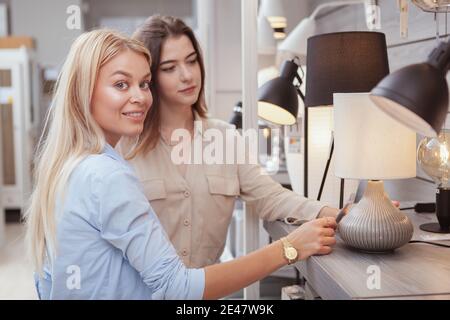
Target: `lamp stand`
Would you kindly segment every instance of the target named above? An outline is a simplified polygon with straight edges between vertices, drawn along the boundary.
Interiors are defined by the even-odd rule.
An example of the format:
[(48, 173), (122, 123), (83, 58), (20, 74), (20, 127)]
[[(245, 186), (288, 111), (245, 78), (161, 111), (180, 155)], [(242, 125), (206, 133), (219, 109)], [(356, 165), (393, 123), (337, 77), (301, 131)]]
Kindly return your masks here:
[[(304, 136), (304, 197), (308, 197), (308, 107), (304, 106), (304, 131), (305, 129)], [(301, 92), (300, 90), (297, 91)]]
[(436, 215), (439, 223), (429, 223), (420, 225), (420, 229), (424, 231), (436, 233), (450, 233), (450, 189), (446, 188), (438, 187), (436, 194)]
[(411, 240), (413, 233), (413, 227), (408, 217), (402, 212), (394, 206), (384, 190), (384, 185), (382, 181), (378, 180), (369, 180), (366, 189), (362, 198), (357, 205), (353, 206), (348, 214), (342, 220), (339, 225), (340, 235), (344, 242), (350, 246), (368, 252), (384, 252), (393, 250), (402, 246)]

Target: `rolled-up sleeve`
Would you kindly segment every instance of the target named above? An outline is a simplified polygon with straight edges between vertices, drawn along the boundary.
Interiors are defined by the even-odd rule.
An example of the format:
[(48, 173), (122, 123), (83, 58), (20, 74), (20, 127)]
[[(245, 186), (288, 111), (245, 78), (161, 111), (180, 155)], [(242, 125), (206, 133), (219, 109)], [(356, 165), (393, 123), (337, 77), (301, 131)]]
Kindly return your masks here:
[(265, 220), (271, 221), (288, 217), (294, 217), (300, 220), (308, 221), (317, 218), (321, 209), (327, 205), (324, 203), (306, 198), (282, 187), (282, 186), (265, 173), (259, 165), (250, 163), (249, 149), (250, 151), (249, 141), (240, 134), (238, 134), (236, 139), (241, 139), (240, 145), (245, 146), (244, 151), (246, 154), (246, 163), (238, 165), (238, 172), (241, 198), (248, 203), (256, 214), (261, 218)]
[(96, 183), (96, 192), (100, 208), (99, 221), (101, 237), (110, 243), (121, 252), (123, 256), (138, 272), (146, 285), (152, 290), (152, 299), (201, 299), (204, 291), (205, 277), (203, 269), (187, 269), (178, 256), (157, 218), (148, 201), (143, 193), (138, 181), (131, 171), (119, 169), (109, 174)]
[(326, 206), (324, 203), (306, 198), (284, 188), (269, 176), (262, 173), (262, 169), (259, 165), (241, 164), (238, 169), (239, 175), (241, 194), (241, 198), (245, 201), (249, 203), (255, 213), (259, 215), (262, 219), (270, 221), (287, 217), (294, 217), (301, 220), (308, 221), (317, 218), (321, 209)]

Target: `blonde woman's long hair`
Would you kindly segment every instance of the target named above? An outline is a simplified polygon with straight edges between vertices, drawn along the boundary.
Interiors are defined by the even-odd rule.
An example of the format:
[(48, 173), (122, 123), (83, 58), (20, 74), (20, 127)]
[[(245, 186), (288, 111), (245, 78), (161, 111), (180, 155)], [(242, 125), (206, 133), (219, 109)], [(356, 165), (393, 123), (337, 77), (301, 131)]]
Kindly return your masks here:
[(57, 250), (56, 243), (56, 223), (55, 205), (63, 205), (64, 189), (74, 168), (88, 155), (101, 153), (105, 145), (105, 138), (102, 130), (91, 115), (90, 105), (95, 84), (101, 67), (123, 50), (128, 49), (144, 55), (151, 66), (150, 52), (138, 41), (131, 39), (114, 31), (102, 29), (85, 33), (77, 38), (72, 45), (57, 81), (52, 102), (46, 117), (44, 129), (38, 145), (34, 175), (35, 186), (25, 216), (27, 229), (26, 234), (26, 242), (29, 254), (36, 271), (42, 273), (46, 259), (53, 260)]

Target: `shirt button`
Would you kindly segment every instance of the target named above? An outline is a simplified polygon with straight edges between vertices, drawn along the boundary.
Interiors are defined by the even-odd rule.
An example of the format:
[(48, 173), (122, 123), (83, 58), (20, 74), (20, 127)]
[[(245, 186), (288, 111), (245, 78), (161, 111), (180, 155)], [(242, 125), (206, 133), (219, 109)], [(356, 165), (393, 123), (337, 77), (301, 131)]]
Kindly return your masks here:
[(184, 195), (187, 199), (190, 195), (190, 193), (187, 189), (184, 193)]
[(187, 249), (183, 249), (182, 251), (182, 255), (185, 256), (187, 256), (188, 252)]
[(184, 220), (184, 225), (187, 226), (191, 225), (190, 224), (189, 220), (187, 219)]

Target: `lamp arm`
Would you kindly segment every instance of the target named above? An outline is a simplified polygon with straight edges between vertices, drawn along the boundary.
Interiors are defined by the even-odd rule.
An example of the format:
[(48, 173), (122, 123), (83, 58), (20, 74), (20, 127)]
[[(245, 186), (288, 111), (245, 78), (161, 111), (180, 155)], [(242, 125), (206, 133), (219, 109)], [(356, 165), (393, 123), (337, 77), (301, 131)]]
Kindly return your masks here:
[(443, 71), (445, 75), (450, 68), (450, 41), (447, 42), (442, 42), (436, 47), (431, 52), (428, 57), (427, 62), (428, 63), (438, 69)]
[(359, 4), (363, 4), (367, 1), (365, 0), (346, 0), (342, 1), (335, 1), (327, 3), (322, 4), (316, 7), (312, 14), (310, 16), (311, 19), (315, 19), (315, 18), (319, 12), (320, 11), (324, 8), (329, 7), (343, 6), (348, 5)]
[[(297, 71), (295, 74), (295, 78), (297, 79), (299, 84), (296, 86), (295, 87), (297, 91), (303, 102), (305, 102), (305, 97), (303, 93), (300, 88), (300, 85), (301, 87), (303, 81), (301, 77), (299, 75)], [(304, 72), (300, 65), (299, 64), (298, 66), (301, 70), (304, 75)], [(292, 62), (294, 62), (295, 63), (293, 59)]]
[(320, 201), (327, 176), (327, 175), (329, 168), (330, 163), (333, 155), (334, 149), (334, 133), (332, 130), (331, 135), (330, 146), (328, 159), (327, 160), (323, 175), (317, 198), (318, 201)]
[[(299, 85), (295, 87), (298, 94), (303, 101), (304, 103), (305, 101), (305, 97), (303, 93), (300, 89), (300, 85)], [(301, 85), (301, 79), (299, 79), (300, 83)]]

